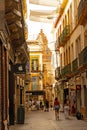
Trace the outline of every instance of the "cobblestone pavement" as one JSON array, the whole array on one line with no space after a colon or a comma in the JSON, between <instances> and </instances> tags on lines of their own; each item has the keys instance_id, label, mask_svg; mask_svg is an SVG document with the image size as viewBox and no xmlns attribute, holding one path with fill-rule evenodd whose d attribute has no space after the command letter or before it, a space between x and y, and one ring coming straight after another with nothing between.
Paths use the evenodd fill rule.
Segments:
<instances>
[{"instance_id":1,"label":"cobblestone pavement","mask_svg":"<svg viewBox=\"0 0 87 130\"><path fill-rule=\"evenodd\" d=\"M26 119L24 124L16 124L12 126L10 126L9 130L87 130L87 122L82 120L77 120L76 117L71 117L70 115L69 119L65 119L64 114L62 113L60 113L60 119L57 121L55 120L54 111L47 112L41 111L29 111L31 112L27 112L26 115Z\"/></svg>"}]
</instances>

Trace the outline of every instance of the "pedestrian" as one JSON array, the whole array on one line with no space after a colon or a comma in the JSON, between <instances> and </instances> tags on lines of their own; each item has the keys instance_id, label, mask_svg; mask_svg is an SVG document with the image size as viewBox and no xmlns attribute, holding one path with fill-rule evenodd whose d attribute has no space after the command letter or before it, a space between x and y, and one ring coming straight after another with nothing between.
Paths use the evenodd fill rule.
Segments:
<instances>
[{"instance_id":1,"label":"pedestrian","mask_svg":"<svg viewBox=\"0 0 87 130\"><path fill-rule=\"evenodd\" d=\"M67 101L66 101L64 105L64 114L66 119L69 119L69 105Z\"/></svg>"},{"instance_id":2,"label":"pedestrian","mask_svg":"<svg viewBox=\"0 0 87 130\"><path fill-rule=\"evenodd\" d=\"M42 99L40 102L40 110L44 110L44 101Z\"/></svg>"},{"instance_id":3,"label":"pedestrian","mask_svg":"<svg viewBox=\"0 0 87 130\"><path fill-rule=\"evenodd\" d=\"M56 97L54 101L54 105L55 115L56 120L60 119L59 118L59 114L60 104L58 98Z\"/></svg>"},{"instance_id":4,"label":"pedestrian","mask_svg":"<svg viewBox=\"0 0 87 130\"><path fill-rule=\"evenodd\" d=\"M38 111L40 108L40 102L41 101L37 100L37 104L36 105Z\"/></svg>"},{"instance_id":5,"label":"pedestrian","mask_svg":"<svg viewBox=\"0 0 87 130\"><path fill-rule=\"evenodd\" d=\"M44 110L44 100L42 100L42 110Z\"/></svg>"},{"instance_id":6,"label":"pedestrian","mask_svg":"<svg viewBox=\"0 0 87 130\"><path fill-rule=\"evenodd\" d=\"M45 111L49 111L49 102L46 98L45 103Z\"/></svg>"},{"instance_id":7,"label":"pedestrian","mask_svg":"<svg viewBox=\"0 0 87 130\"><path fill-rule=\"evenodd\" d=\"M72 108L72 114L75 114L76 110L75 112L75 107L73 103Z\"/></svg>"},{"instance_id":8,"label":"pedestrian","mask_svg":"<svg viewBox=\"0 0 87 130\"><path fill-rule=\"evenodd\" d=\"M40 109L42 109L42 100L40 100Z\"/></svg>"}]
</instances>

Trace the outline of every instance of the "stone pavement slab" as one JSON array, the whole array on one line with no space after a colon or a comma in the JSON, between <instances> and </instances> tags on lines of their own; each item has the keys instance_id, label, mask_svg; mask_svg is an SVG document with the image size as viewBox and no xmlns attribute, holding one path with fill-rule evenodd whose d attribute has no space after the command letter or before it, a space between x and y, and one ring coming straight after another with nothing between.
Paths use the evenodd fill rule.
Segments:
<instances>
[{"instance_id":1,"label":"stone pavement slab","mask_svg":"<svg viewBox=\"0 0 87 130\"><path fill-rule=\"evenodd\" d=\"M26 119L24 124L15 124L14 126L10 126L10 129L8 130L87 130L87 122L81 120L77 120L76 117L70 117L69 119L65 119L64 114L62 113L60 113L60 118L57 122L55 119L55 116L54 111L47 112L41 111L31 111L26 114Z\"/></svg>"}]
</instances>

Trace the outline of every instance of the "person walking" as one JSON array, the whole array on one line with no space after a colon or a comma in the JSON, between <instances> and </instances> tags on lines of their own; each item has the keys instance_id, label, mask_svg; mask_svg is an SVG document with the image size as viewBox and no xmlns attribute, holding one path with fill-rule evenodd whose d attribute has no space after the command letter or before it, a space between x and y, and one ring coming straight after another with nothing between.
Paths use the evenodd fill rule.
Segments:
<instances>
[{"instance_id":1,"label":"person walking","mask_svg":"<svg viewBox=\"0 0 87 130\"><path fill-rule=\"evenodd\" d=\"M40 110L42 110L42 100L40 100Z\"/></svg>"},{"instance_id":2,"label":"person walking","mask_svg":"<svg viewBox=\"0 0 87 130\"><path fill-rule=\"evenodd\" d=\"M47 111L48 113L49 109L49 102L46 98L45 103L45 111Z\"/></svg>"},{"instance_id":3,"label":"person walking","mask_svg":"<svg viewBox=\"0 0 87 130\"><path fill-rule=\"evenodd\" d=\"M65 118L68 119L69 119L69 103L66 101L64 105L64 110Z\"/></svg>"},{"instance_id":4,"label":"person walking","mask_svg":"<svg viewBox=\"0 0 87 130\"><path fill-rule=\"evenodd\" d=\"M56 97L54 101L54 105L55 115L56 120L60 119L59 118L59 112L60 104L58 98Z\"/></svg>"}]
</instances>

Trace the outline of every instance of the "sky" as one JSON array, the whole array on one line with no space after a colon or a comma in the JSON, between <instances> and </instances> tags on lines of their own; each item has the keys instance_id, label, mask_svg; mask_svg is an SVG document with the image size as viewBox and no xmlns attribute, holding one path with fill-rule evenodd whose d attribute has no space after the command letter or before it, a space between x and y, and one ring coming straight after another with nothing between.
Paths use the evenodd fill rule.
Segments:
<instances>
[{"instance_id":1,"label":"sky","mask_svg":"<svg viewBox=\"0 0 87 130\"><path fill-rule=\"evenodd\" d=\"M31 21L29 17L30 13L30 10L44 10L42 11L49 10L47 11L51 10L55 10L55 8L54 7L42 6L37 5L37 6L33 4L30 4L27 0L27 7L29 7L28 10L28 16L27 21L28 29L29 33L28 31L29 35L29 40L35 40L37 36L40 32L41 29L43 29L44 34L46 34L48 41L49 45L51 43L52 45L53 40L52 35L51 31L52 33L52 29L53 23L49 23L51 22L47 23L43 22Z\"/></svg>"},{"instance_id":2,"label":"sky","mask_svg":"<svg viewBox=\"0 0 87 130\"><path fill-rule=\"evenodd\" d=\"M52 28L52 24L48 23L50 24L46 23L39 22L29 21L28 29L29 31L29 39L33 40L32 39L32 38L36 38L36 37L40 32L41 29L43 29L44 34L46 34L49 42L50 41L52 40L51 35Z\"/></svg>"}]
</instances>

